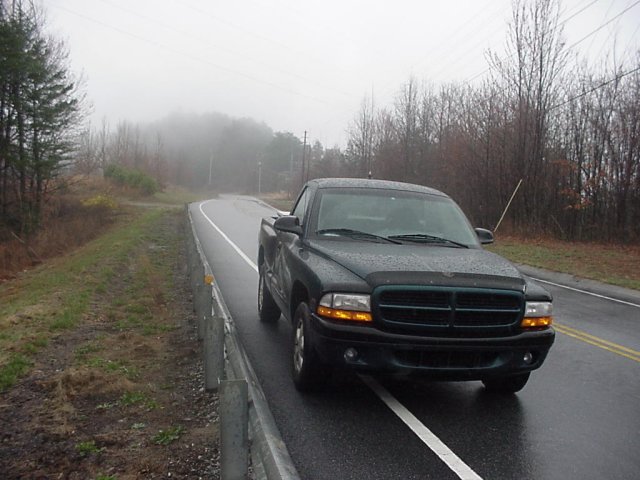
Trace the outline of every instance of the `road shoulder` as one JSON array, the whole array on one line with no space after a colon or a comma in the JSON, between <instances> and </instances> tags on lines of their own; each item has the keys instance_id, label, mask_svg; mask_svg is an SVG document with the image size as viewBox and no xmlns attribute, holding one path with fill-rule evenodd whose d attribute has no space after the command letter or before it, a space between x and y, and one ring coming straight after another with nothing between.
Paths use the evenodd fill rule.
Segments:
<instances>
[{"instance_id":1,"label":"road shoulder","mask_svg":"<svg viewBox=\"0 0 640 480\"><path fill-rule=\"evenodd\" d=\"M640 291L629 289L575 276L571 274L551 271L522 264L516 264L517 268L524 274L534 279L538 279L575 289L598 295L609 297L619 300L640 305Z\"/></svg>"}]
</instances>

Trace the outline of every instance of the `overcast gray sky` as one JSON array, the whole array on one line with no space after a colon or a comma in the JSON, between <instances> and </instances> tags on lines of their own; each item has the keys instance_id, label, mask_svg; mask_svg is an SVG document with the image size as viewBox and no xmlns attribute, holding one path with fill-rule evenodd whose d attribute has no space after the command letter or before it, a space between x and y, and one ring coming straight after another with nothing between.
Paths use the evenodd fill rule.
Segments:
<instances>
[{"instance_id":1,"label":"overcast gray sky","mask_svg":"<svg viewBox=\"0 0 640 480\"><path fill-rule=\"evenodd\" d=\"M120 120L151 121L176 111L202 113L212 111L264 121L275 130L290 131L301 137L304 130L328 147L345 144L345 131L365 95L373 94L377 105L391 104L398 89L412 76L438 84L449 81L479 81L487 68L486 50L503 51L511 8L511 0L397 0L393 1L357 0L43 0L52 33L66 41L74 71L84 75L95 124L105 117L113 125ZM562 6L566 43L594 62L615 49L618 58L632 56L640 46L640 0L563 0Z\"/></svg>"}]
</instances>

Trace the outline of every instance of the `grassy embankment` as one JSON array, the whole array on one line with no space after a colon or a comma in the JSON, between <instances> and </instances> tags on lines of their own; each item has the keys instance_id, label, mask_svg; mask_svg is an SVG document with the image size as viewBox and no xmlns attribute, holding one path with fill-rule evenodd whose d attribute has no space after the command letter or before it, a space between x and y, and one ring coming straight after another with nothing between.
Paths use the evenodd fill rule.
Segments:
<instances>
[{"instance_id":1,"label":"grassy embankment","mask_svg":"<svg viewBox=\"0 0 640 480\"><path fill-rule=\"evenodd\" d=\"M91 307L97 296L109 296L110 284L115 276L129 273L133 269L145 273L133 275L125 296L113 298L108 312L114 316L124 311L123 323L138 321L133 315L146 312L150 286L162 290L167 274L167 265L158 263L157 258L154 265L149 257L134 255L135 248L148 239L149 232L166 212L155 210L144 212L131 212L123 218L106 234L80 248L72 254L51 260L41 267L25 273L16 280L0 288L0 385L0 391L11 387L19 377L27 372L32 363L32 358L49 343L51 339L73 329L88 316L93 314Z\"/></svg>"},{"instance_id":2,"label":"grassy embankment","mask_svg":"<svg viewBox=\"0 0 640 480\"><path fill-rule=\"evenodd\" d=\"M520 263L553 271L567 273L580 277L599 281L613 285L640 290L640 247L609 244L578 242L569 242L550 239L525 239L518 237L497 235L495 245L490 245L488 249L505 257L516 263Z\"/></svg>"},{"instance_id":3,"label":"grassy embankment","mask_svg":"<svg viewBox=\"0 0 640 480\"><path fill-rule=\"evenodd\" d=\"M150 334L166 327L153 322L159 317L152 315L157 307L157 299L170 295L171 287L169 281L175 265L177 238L164 237L161 242L155 237L167 215L184 215L179 208L186 201L193 201L200 197L184 193L171 195L159 194L160 198L151 200L166 204L168 208L122 208L115 217L114 224L103 234L67 255L54 258L39 266L22 274L13 281L0 285L0 392L10 388L18 378L28 372L36 355L48 345L52 339L65 334L93 317L90 321L96 322L95 317L104 316L119 330L133 328L143 334ZM89 360L96 365L101 363L109 368L117 368L93 355ZM114 283L127 284L116 296L112 290ZM151 253L142 247L157 244L163 244ZM93 345L90 349L100 350L99 346Z\"/></svg>"}]
</instances>

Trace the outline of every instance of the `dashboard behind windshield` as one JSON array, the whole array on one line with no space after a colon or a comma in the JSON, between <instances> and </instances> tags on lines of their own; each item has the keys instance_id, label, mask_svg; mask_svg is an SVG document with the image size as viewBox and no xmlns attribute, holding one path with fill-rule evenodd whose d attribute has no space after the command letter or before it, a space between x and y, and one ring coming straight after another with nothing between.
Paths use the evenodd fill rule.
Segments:
<instances>
[{"instance_id":1,"label":"dashboard behind windshield","mask_svg":"<svg viewBox=\"0 0 640 480\"><path fill-rule=\"evenodd\" d=\"M320 189L317 194L315 225L311 225L315 233L324 231L329 232L344 229L354 230L385 237L400 235L422 234L446 239L472 246L478 245L477 236L461 210L450 198L425 193L378 189ZM329 233L322 236L336 236Z\"/></svg>"}]
</instances>

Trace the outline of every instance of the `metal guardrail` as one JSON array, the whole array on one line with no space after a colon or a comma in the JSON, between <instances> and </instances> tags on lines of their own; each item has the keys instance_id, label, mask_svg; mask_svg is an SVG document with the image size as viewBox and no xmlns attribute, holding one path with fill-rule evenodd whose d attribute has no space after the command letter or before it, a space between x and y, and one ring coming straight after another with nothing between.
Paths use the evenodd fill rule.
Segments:
<instances>
[{"instance_id":1,"label":"metal guardrail","mask_svg":"<svg viewBox=\"0 0 640 480\"><path fill-rule=\"evenodd\" d=\"M298 474L278 430L256 375L241 344L231 316L218 287L197 235L190 209L188 204L185 212L188 219L187 248L188 265L197 321L198 339L204 341L205 390L220 392L220 432L221 480L248 479L248 454L250 454L253 476L259 480L300 480Z\"/></svg>"}]
</instances>

